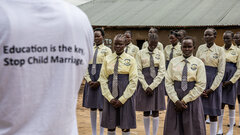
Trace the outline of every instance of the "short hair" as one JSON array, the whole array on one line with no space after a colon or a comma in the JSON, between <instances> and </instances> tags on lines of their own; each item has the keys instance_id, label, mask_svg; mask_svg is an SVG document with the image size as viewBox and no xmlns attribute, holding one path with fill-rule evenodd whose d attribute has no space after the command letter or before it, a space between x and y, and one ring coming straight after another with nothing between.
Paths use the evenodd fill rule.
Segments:
<instances>
[{"instance_id":1,"label":"short hair","mask_svg":"<svg viewBox=\"0 0 240 135\"><path fill-rule=\"evenodd\" d=\"M234 33L231 31L225 31L224 34L228 34L227 33L231 34L231 35L233 39Z\"/></svg>"},{"instance_id":2,"label":"short hair","mask_svg":"<svg viewBox=\"0 0 240 135\"><path fill-rule=\"evenodd\" d=\"M96 28L95 27L94 32L96 31L100 31L102 36L104 37L105 34L103 29L101 28Z\"/></svg>"},{"instance_id":3,"label":"short hair","mask_svg":"<svg viewBox=\"0 0 240 135\"><path fill-rule=\"evenodd\" d=\"M215 37L216 35L217 37L217 33L216 29L209 27L211 28L208 28L204 31L208 30L212 30Z\"/></svg>"},{"instance_id":4,"label":"short hair","mask_svg":"<svg viewBox=\"0 0 240 135\"><path fill-rule=\"evenodd\" d=\"M114 38L114 43L115 45L115 41L118 39L123 39L125 43L125 35L123 34L117 34Z\"/></svg>"},{"instance_id":5,"label":"short hair","mask_svg":"<svg viewBox=\"0 0 240 135\"><path fill-rule=\"evenodd\" d=\"M184 37L181 44L182 44L184 40L190 40L188 39L192 40L194 48L195 46L195 41L193 37L191 36L188 36Z\"/></svg>"},{"instance_id":6,"label":"short hair","mask_svg":"<svg viewBox=\"0 0 240 135\"><path fill-rule=\"evenodd\" d=\"M149 33L148 40L149 41L158 41L158 34L156 33L151 33L150 35Z\"/></svg>"},{"instance_id":7,"label":"short hair","mask_svg":"<svg viewBox=\"0 0 240 135\"><path fill-rule=\"evenodd\" d=\"M129 30L127 30L127 32L126 30L124 34L129 33L132 38L132 32Z\"/></svg>"},{"instance_id":8,"label":"short hair","mask_svg":"<svg viewBox=\"0 0 240 135\"><path fill-rule=\"evenodd\" d=\"M177 32L182 32L185 37L187 34L186 30L182 29L181 29Z\"/></svg>"},{"instance_id":9,"label":"short hair","mask_svg":"<svg viewBox=\"0 0 240 135\"><path fill-rule=\"evenodd\" d=\"M169 35L167 36L174 35L175 37L179 36L179 34L177 30L171 30Z\"/></svg>"},{"instance_id":10,"label":"short hair","mask_svg":"<svg viewBox=\"0 0 240 135\"><path fill-rule=\"evenodd\" d=\"M154 27L152 27L148 30L150 31L152 28L155 32L156 33L158 34L158 29Z\"/></svg>"}]
</instances>

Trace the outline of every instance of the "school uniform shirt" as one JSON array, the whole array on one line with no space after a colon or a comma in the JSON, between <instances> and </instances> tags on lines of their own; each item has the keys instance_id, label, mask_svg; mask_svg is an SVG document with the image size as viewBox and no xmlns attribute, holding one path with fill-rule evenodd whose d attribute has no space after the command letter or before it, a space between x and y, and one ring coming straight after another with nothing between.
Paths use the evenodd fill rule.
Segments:
<instances>
[{"instance_id":1,"label":"school uniform shirt","mask_svg":"<svg viewBox=\"0 0 240 135\"><path fill-rule=\"evenodd\" d=\"M153 90L161 83L165 73L166 72L165 67L165 61L163 53L156 48L156 50L155 48L152 55L153 57L154 63L154 67L158 67L159 68L157 74L157 75L154 79L152 83L149 86L147 83L142 72L142 69L150 67L150 57L148 48L146 48L144 49L139 51L139 52L136 57L138 72L138 78L141 83L144 90L145 90L149 87Z\"/></svg>"},{"instance_id":2,"label":"school uniform shirt","mask_svg":"<svg viewBox=\"0 0 240 135\"><path fill-rule=\"evenodd\" d=\"M202 60L205 65L205 66L216 67L218 70L218 72L213 82L211 87L209 88L212 89L214 91L220 84L222 81L224 74L225 70L225 66L226 62L224 50L222 47L218 46L214 43L214 45L209 48L208 48L206 44L200 45L197 51L196 56L197 57Z\"/></svg>"},{"instance_id":3,"label":"school uniform shirt","mask_svg":"<svg viewBox=\"0 0 240 135\"><path fill-rule=\"evenodd\" d=\"M170 55L173 47L173 58L178 57L176 56L181 56L182 54L181 46L179 42L178 41L177 45L173 46L172 44L166 46L164 50L165 60L168 61L170 60Z\"/></svg>"},{"instance_id":4,"label":"school uniform shirt","mask_svg":"<svg viewBox=\"0 0 240 135\"><path fill-rule=\"evenodd\" d=\"M94 54L97 47L98 47L98 51L96 60L96 64L102 64L105 57L110 54L112 53L111 49L106 46L103 44L102 44L98 46L94 45L94 50L93 54ZM85 76L85 80L88 82L92 81L91 80L90 76L88 70ZM91 64L93 63L93 59L88 63Z\"/></svg>"},{"instance_id":5,"label":"school uniform shirt","mask_svg":"<svg viewBox=\"0 0 240 135\"><path fill-rule=\"evenodd\" d=\"M187 64L187 82L196 82L195 85L195 87L181 100L184 101L186 103L193 101L196 99L201 95L204 90L206 86L206 76L204 63L199 59L197 57L191 56L188 58L187 59L188 63ZM182 81L182 72L185 65L184 59L186 59L183 56L179 56L174 58L170 61L169 65L165 78L166 79L165 82L166 90L170 99L175 103L176 103L179 99L175 90L174 89L174 81Z\"/></svg>"},{"instance_id":6,"label":"school uniform shirt","mask_svg":"<svg viewBox=\"0 0 240 135\"><path fill-rule=\"evenodd\" d=\"M158 49L163 52L164 52L163 45L162 43L158 42L157 49ZM148 48L149 44L148 41L145 41L142 46L142 49Z\"/></svg>"},{"instance_id":7,"label":"school uniform shirt","mask_svg":"<svg viewBox=\"0 0 240 135\"><path fill-rule=\"evenodd\" d=\"M236 46L235 46L232 44L230 48L227 50L226 50L224 45L223 48L225 52L226 62L236 63L237 69L236 71L230 80L232 83L236 83L240 76L240 49Z\"/></svg>"},{"instance_id":8,"label":"school uniform shirt","mask_svg":"<svg viewBox=\"0 0 240 135\"><path fill-rule=\"evenodd\" d=\"M0 135L78 135L76 112L76 108L78 96L79 88L87 68L89 60L93 57L93 31L91 26L87 17L79 8L61 0L0 0L0 45L0 94Z\"/></svg>"},{"instance_id":9,"label":"school uniform shirt","mask_svg":"<svg viewBox=\"0 0 240 135\"><path fill-rule=\"evenodd\" d=\"M124 52L126 52L127 54L129 54L135 58L136 58L136 54L138 53L139 49L137 46L131 43L124 48ZM126 49L127 49L127 52L126 52ZM128 48L128 49L127 49Z\"/></svg>"},{"instance_id":10,"label":"school uniform shirt","mask_svg":"<svg viewBox=\"0 0 240 135\"><path fill-rule=\"evenodd\" d=\"M137 86L138 76L137 69L137 65L135 59L130 55L124 52L120 55L118 67L118 74L124 74L129 75L129 83L126 89L123 94L118 100L123 104L133 95L136 90ZM102 90L102 94L109 102L114 98L111 93L108 87L108 79L109 75L113 75L114 73L114 67L116 63L117 57L117 56L116 52L105 57L101 70L100 77L99 81L100 80ZM117 84L120 85L122 84Z\"/></svg>"}]
</instances>

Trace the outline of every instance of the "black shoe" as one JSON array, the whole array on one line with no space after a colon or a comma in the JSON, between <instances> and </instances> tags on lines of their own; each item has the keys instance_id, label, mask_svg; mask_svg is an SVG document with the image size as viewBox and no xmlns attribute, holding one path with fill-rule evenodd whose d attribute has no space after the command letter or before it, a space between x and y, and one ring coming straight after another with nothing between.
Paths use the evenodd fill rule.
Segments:
<instances>
[{"instance_id":1,"label":"black shoe","mask_svg":"<svg viewBox=\"0 0 240 135\"><path fill-rule=\"evenodd\" d=\"M229 127L230 127L230 124L226 125ZM236 126L236 123L234 123L234 126Z\"/></svg>"}]
</instances>

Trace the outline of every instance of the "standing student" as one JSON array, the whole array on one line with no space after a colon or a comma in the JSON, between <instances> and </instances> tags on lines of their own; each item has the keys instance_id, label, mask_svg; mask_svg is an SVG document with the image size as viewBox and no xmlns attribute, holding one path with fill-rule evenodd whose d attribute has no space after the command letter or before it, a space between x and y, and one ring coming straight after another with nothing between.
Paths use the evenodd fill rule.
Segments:
<instances>
[{"instance_id":1,"label":"standing student","mask_svg":"<svg viewBox=\"0 0 240 135\"><path fill-rule=\"evenodd\" d=\"M0 62L1 60L0 69L0 135L78 135L76 111L78 94L81 83L87 69L88 63L93 55L93 30L86 15L77 7L62 0L0 0Z\"/></svg>"},{"instance_id":2,"label":"standing student","mask_svg":"<svg viewBox=\"0 0 240 135\"><path fill-rule=\"evenodd\" d=\"M166 46L164 50L165 57L166 63L166 68L167 68L169 63L172 58L179 56L183 55L182 54L181 46L179 40L177 39L178 35L179 34L175 31L171 31L168 37L171 44Z\"/></svg>"},{"instance_id":3,"label":"standing student","mask_svg":"<svg viewBox=\"0 0 240 135\"><path fill-rule=\"evenodd\" d=\"M130 55L124 52L125 44L125 36L121 34L117 34L114 39L114 48L115 52L113 54L106 56L103 63L100 75L100 79L102 91L103 96L105 97L104 101L103 114L101 126L108 128L108 135L115 135L115 129L117 126L122 129L122 135L130 135L130 128L136 128L135 100L133 95L137 87L138 76L137 69L137 65L135 59Z\"/></svg>"},{"instance_id":4,"label":"standing student","mask_svg":"<svg viewBox=\"0 0 240 135\"><path fill-rule=\"evenodd\" d=\"M129 31L126 31L124 35L125 35L126 39L126 47L124 49L125 53L129 54L133 57L136 58L136 54L138 53L139 49L136 45L132 44L132 32L128 30Z\"/></svg>"},{"instance_id":5,"label":"standing student","mask_svg":"<svg viewBox=\"0 0 240 135\"><path fill-rule=\"evenodd\" d=\"M205 119L208 114L210 118L210 135L216 135L217 131L217 116L221 116L221 111L222 91L222 82L221 84L224 75L225 67L225 56L223 48L218 46L214 43L217 34L216 30L212 28L209 28L205 30L204 35L204 39L206 43L207 44L200 45L195 56L201 59L205 65L207 80L207 84L205 89L202 95L202 100L204 111L205 117Z\"/></svg>"},{"instance_id":6,"label":"standing student","mask_svg":"<svg viewBox=\"0 0 240 135\"><path fill-rule=\"evenodd\" d=\"M94 50L93 54L94 54L93 58L89 63L88 69L87 73L85 77L86 82L85 84L83 98L83 107L90 108L90 115L91 119L92 133L93 135L97 135L96 124L97 113L97 109L99 110L99 114L100 124L101 122L102 115L103 103L104 97L102 96L100 84L99 80L99 76L104 57L112 53L111 49L105 46L103 41L104 35L104 31L100 28L96 28L94 31L94 42L95 42L94 46ZM103 135L104 131L104 127L103 129L100 125L100 135Z\"/></svg>"},{"instance_id":7,"label":"standing student","mask_svg":"<svg viewBox=\"0 0 240 135\"><path fill-rule=\"evenodd\" d=\"M136 58L138 67L139 84L136 94L136 110L139 111L143 111L143 115L145 131L146 135L150 135L150 111L152 111L153 123L153 135L157 135L158 128L159 122L159 111L164 110L165 110L165 102L163 84L160 84L162 81L164 77L165 71L165 61L163 53L156 48L158 43L158 35L155 33L153 33L149 35L149 46L138 53Z\"/></svg>"},{"instance_id":8,"label":"standing student","mask_svg":"<svg viewBox=\"0 0 240 135\"><path fill-rule=\"evenodd\" d=\"M201 60L197 58L192 55L195 45L194 41L192 37L186 37L182 40L182 44L181 48L184 56L179 56L174 58L170 61L168 69L165 77L166 81L165 86L166 86L166 90L170 99L168 103L164 127L164 135L206 135L204 116L203 108L200 96L205 88L206 86L206 77L204 64Z\"/></svg>"},{"instance_id":9,"label":"standing student","mask_svg":"<svg viewBox=\"0 0 240 135\"><path fill-rule=\"evenodd\" d=\"M148 36L149 38L149 34L154 33L158 34L158 30L156 28L152 27L149 29ZM164 49L163 48L163 44L159 42L158 41L157 49L159 49L163 54ZM149 44L148 41L145 41L142 46L142 49L147 48L148 48Z\"/></svg>"},{"instance_id":10,"label":"standing student","mask_svg":"<svg viewBox=\"0 0 240 135\"><path fill-rule=\"evenodd\" d=\"M225 43L223 47L225 51L226 63L225 73L223 78L222 101L221 116L219 116L219 129L218 134L223 134L222 123L223 125L224 108L227 103L229 110L229 115L230 127L228 133L227 131L227 135L232 135L233 133L233 129L235 121L235 107L237 91L236 90L236 83L239 78L240 74L240 51L237 47L232 44L233 38L234 35L232 31L226 31L225 33L224 31L223 37L224 43Z\"/></svg>"},{"instance_id":11,"label":"standing student","mask_svg":"<svg viewBox=\"0 0 240 135\"><path fill-rule=\"evenodd\" d=\"M240 48L240 32L238 32L234 34L234 38L233 39L237 47ZM237 99L238 97L239 111L240 109L240 79L238 80L237 89ZM240 129L240 120L238 126ZM239 118L240 116L240 110L239 112Z\"/></svg>"}]
</instances>

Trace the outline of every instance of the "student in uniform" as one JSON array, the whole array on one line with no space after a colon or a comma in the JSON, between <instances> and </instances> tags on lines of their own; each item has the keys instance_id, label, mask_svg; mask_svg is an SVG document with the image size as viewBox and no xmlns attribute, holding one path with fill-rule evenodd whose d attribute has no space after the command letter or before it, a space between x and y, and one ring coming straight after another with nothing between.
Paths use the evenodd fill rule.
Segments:
<instances>
[{"instance_id":1,"label":"student in uniform","mask_svg":"<svg viewBox=\"0 0 240 135\"><path fill-rule=\"evenodd\" d=\"M236 47L240 48L240 32L238 32L234 34L234 38L233 39L236 45ZM240 109L240 79L238 80L237 89L237 95L239 107L239 111ZM240 129L240 120L238 126ZM239 112L239 119L240 117L240 110Z\"/></svg>"},{"instance_id":2,"label":"student in uniform","mask_svg":"<svg viewBox=\"0 0 240 135\"><path fill-rule=\"evenodd\" d=\"M227 103L229 110L229 116L230 126L229 130L226 135L232 135L233 133L233 129L235 121L235 107L237 91L236 90L236 83L240 76L240 50L235 46L232 44L234 33L231 31L226 31L225 33L224 31L223 37L224 43L225 43L223 47L225 52L226 62L226 64L225 73L223 78L222 101L221 116L219 116L219 129L218 134L221 135L223 134L222 123L223 125L224 108Z\"/></svg>"},{"instance_id":3,"label":"student in uniform","mask_svg":"<svg viewBox=\"0 0 240 135\"><path fill-rule=\"evenodd\" d=\"M183 55L182 54L181 46L179 40L177 39L178 35L178 32L174 31L171 31L168 37L171 44L166 46L164 50L165 57L166 63L166 68L167 68L169 63L172 58L179 56Z\"/></svg>"},{"instance_id":4,"label":"student in uniform","mask_svg":"<svg viewBox=\"0 0 240 135\"><path fill-rule=\"evenodd\" d=\"M133 95L137 87L138 76L137 69L137 65L135 59L130 55L124 52L125 44L125 36L121 34L117 34L114 39L114 48L115 52L112 54L105 57L102 67L100 75L100 79L102 91L103 96L105 97L104 101L103 114L101 126L108 128L108 135L115 135L115 130L116 126L122 129L122 135L130 135L130 128L136 128L135 100Z\"/></svg>"},{"instance_id":5,"label":"student in uniform","mask_svg":"<svg viewBox=\"0 0 240 135\"><path fill-rule=\"evenodd\" d=\"M161 83L164 77L165 71L165 61L163 53L156 48L158 43L158 36L156 33L153 33L149 34L149 44L148 48L143 49L138 52L136 59L138 67L138 73L139 79L138 88L136 94L136 110L139 111L143 111L143 115L145 131L146 135L150 135L150 111L152 111L153 123L153 135L157 135L158 128L159 122L159 111L164 110L165 110L165 102L163 84Z\"/></svg>"},{"instance_id":6,"label":"student in uniform","mask_svg":"<svg viewBox=\"0 0 240 135\"><path fill-rule=\"evenodd\" d=\"M180 43L181 43L183 38L187 35L187 32L184 30L182 29L178 31L178 36L177 37Z\"/></svg>"},{"instance_id":7,"label":"student in uniform","mask_svg":"<svg viewBox=\"0 0 240 135\"><path fill-rule=\"evenodd\" d=\"M138 53L139 49L136 45L132 44L132 32L128 30L129 31L126 31L124 35L125 35L126 39L126 47L124 49L125 53L129 54L133 57L136 58L136 54Z\"/></svg>"},{"instance_id":8,"label":"student in uniform","mask_svg":"<svg viewBox=\"0 0 240 135\"><path fill-rule=\"evenodd\" d=\"M181 48L182 50L183 56L179 56L172 59L169 64L165 78L165 82L166 90L168 94L170 99L168 103L167 109L164 126L164 135L206 135L204 116L203 108L200 96L205 88L206 86L206 77L204 64L201 60L196 57L192 55L194 49L195 43L192 37L187 36L182 40L182 44Z\"/></svg>"},{"instance_id":9,"label":"student in uniform","mask_svg":"<svg viewBox=\"0 0 240 135\"><path fill-rule=\"evenodd\" d=\"M202 100L204 111L205 117L205 119L208 114L210 118L210 135L216 135L217 131L217 116L221 116L221 108L222 88L222 82L221 84L224 75L225 69L225 56L223 48L218 46L214 43L217 34L216 30L212 28L209 28L205 30L204 35L204 39L206 43L207 44L200 45L195 56L201 59L205 65L207 80L207 84L205 89L202 95Z\"/></svg>"},{"instance_id":10,"label":"student in uniform","mask_svg":"<svg viewBox=\"0 0 240 135\"><path fill-rule=\"evenodd\" d=\"M156 28L152 27L149 29L148 36L149 38L149 34L154 33L158 34L158 30ZM163 48L163 44L159 42L158 41L157 49L158 49L163 52L164 51ZM148 48L149 45L148 41L145 41L142 46L142 49L147 48Z\"/></svg>"},{"instance_id":11,"label":"student in uniform","mask_svg":"<svg viewBox=\"0 0 240 135\"><path fill-rule=\"evenodd\" d=\"M92 129L92 135L97 135L96 127L97 109L99 110L99 118L101 123L102 114L103 104L104 97L102 96L100 84L99 80L99 76L103 61L104 57L112 53L111 49L105 46L103 42L104 35L104 31L102 29L98 28L97 27L94 31L94 43L95 41L94 48L94 53L93 51L94 56L92 60L90 62L88 68L88 70L85 76L86 83L85 84L83 98L83 107L90 108L90 113ZM100 125L100 135L103 135L104 131L104 127L103 129Z\"/></svg>"}]
</instances>

